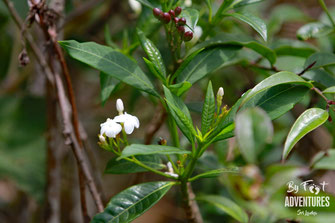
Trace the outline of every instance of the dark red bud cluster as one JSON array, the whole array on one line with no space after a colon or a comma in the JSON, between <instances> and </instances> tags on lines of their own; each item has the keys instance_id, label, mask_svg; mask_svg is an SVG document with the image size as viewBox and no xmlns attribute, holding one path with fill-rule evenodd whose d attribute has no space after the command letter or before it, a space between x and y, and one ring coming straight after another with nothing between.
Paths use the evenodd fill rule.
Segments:
<instances>
[{"instance_id":1,"label":"dark red bud cluster","mask_svg":"<svg viewBox=\"0 0 335 223\"><path fill-rule=\"evenodd\" d=\"M170 23L170 22L172 19L176 27L179 34L183 36L184 41L190 41L193 37L193 33L190 31L185 32L186 19L184 17L178 18L182 11L182 8L179 6L174 9L176 10L169 10L169 12L164 12L160 9L158 8L154 8L153 11L154 16L161 21L166 24Z\"/></svg>"}]
</instances>

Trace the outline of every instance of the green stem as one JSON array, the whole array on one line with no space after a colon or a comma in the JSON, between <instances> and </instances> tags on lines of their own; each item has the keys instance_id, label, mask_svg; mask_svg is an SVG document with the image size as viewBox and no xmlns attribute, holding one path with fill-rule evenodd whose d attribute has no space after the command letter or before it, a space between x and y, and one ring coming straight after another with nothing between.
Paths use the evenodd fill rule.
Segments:
<instances>
[{"instance_id":1,"label":"green stem","mask_svg":"<svg viewBox=\"0 0 335 223\"><path fill-rule=\"evenodd\" d=\"M324 10L332 24L332 25L335 29L335 22L330 13L329 12L329 11L324 1L325 0L319 0L319 4L320 4L323 10Z\"/></svg>"},{"instance_id":2,"label":"green stem","mask_svg":"<svg viewBox=\"0 0 335 223\"><path fill-rule=\"evenodd\" d=\"M122 122L122 133L125 144L127 147L129 145L126 132L125 132L124 128L124 124Z\"/></svg>"},{"instance_id":3,"label":"green stem","mask_svg":"<svg viewBox=\"0 0 335 223\"><path fill-rule=\"evenodd\" d=\"M169 113L168 118L169 130L172 138L173 144L175 147L180 148L179 136L178 133L177 126L175 122Z\"/></svg>"}]
</instances>

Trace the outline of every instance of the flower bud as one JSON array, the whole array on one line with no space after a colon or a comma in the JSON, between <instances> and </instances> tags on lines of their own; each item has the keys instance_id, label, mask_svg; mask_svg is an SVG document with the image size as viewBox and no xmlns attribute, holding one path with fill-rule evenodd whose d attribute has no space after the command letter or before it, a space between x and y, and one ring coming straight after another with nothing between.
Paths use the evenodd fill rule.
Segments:
<instances>
[{"instance_id":1,"label":"flower bud","mask_svg":"<svg viewBox=\"0 0 335 223\"><path fill-rule=\"evenodd\" d=\"M193 37L193 33L191 31L187 31L186 33L185 31L184 38L185 43L186 42L190 41Z\"/></svg>"},{"instance_id":2,"label":"flower bud","mask_svg":"<svg viewBox=\"0 0 335 223\"><path fill-rule=\"evenodd\" d=\"M169 10L169 12L168 12L173 19L175 17L175 13L174 10Z\"/></svg>"},{"instance_id":3,"label":"flower bud","mask_svg":"<svg viewBox=\"0 0 335 223\"><path fill-rule=\"evenodd\" d=\"M116 106L116 108L119 113L119 114L123 114L124 108L123 101L121 99L117 99Z\"/></svg>"},{"instance_id":4,"label":"flower bud","mask_svg":"<svg viewBox=\"0 0 335 223\"><path fill-rule=\"evenodd\" d=\"M177 29L180 34L183 35L185 32L185 27L183 26L179 26Z\"/></svg>"},{"instance_id":5,"label":"flower bud","mask_svg":"<svg viewBox=\"0 0 335 223\"><path fill-rule=\"evenodd\" d=\"M162 21L166 24L167 24L171 21L171 17L170 14L165 12L164 14L163 12Z\"/></svg>"},{"instance_id":6,"label":"flower bud","mask_svg":"<svg viewBox=\"0 0 335 223\"><path fill-rule=\"evenodd\" d=\"M100 143L105 144L106 142L106 140L104 136L99 134L98 136L99 138Z\"/></svg>"},{"instance_id":7,"label":"flower bud","mask_svg":"<svg viewBox=\"0 0 335 223\"><path fill-rule=\"evenodd\" d=\"M153 11L153 15L158 19L160 19L162 14L164 13L160 10L162 9L156 8L154 8Z\"/></svg>"},{"instance_id":8,"label":"flower bud","mask_svg":"<svg viewBox=\"0 0 335 223\"><path fill-rule=\"evenodd\" d=\"M141 3L137 2L139 1L133 0L128 0L130 8L137 14L135 15L139 15L140 14L142 10L142 6Z\"/></svg>"},{"instance_id":9,"label":"flower bud","mask_svg":"<svg viewBox=\"0 0 335 223\"><path fill-rule=\"evenodd\" d=\"M159 141L158 142L159 145L167 145L167 140L163 138L160 137Z\"/></svg>"},{"instance_id":10,"label":"flower bud","mask_svg":"<svg viewBox=\"0 0 335 223\"><path fill-rule=\"evenodd\" d=\"M220 87L217 93L217 97L223 97L224 93L224 89L221 87Z\"/></svg>"},{"instance_id":11,"label":"flower bud","mask_svg":"<svg viewBox=\"0 0 335 223\"><path fill-rule=\"evenodd\" d=\"M178 24L179 25L184 26L186 23L186 19L183 17L179 19Z\"/></svg>"},{"instance_id":12,"label":"flower bud","mask_svg":"<svg viewBox=\"0 0 335 223\"><path fill-rule=\"evenodd\" d=\"M174 11L175 12L175 16L179 16L182 11L182 8L179 6L177 6Z\"/></svg>"}]
</instances>

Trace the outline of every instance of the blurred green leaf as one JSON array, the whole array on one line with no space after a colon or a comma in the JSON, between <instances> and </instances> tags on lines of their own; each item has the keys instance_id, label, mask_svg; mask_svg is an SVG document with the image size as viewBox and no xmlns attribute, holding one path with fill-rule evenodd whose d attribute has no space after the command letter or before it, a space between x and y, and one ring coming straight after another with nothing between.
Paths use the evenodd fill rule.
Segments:
<instances>
[{"instance_id":1,"label":"blurred green leaf","mask_svg":"<svg viewBox=\"0 0 335 223\"><path fill-rule=\"evenodd\" d=\"M228 173L239 174L240 172L238 168L230 168L232 169L226 168L220 168L222 169L211 170L197 175L189 179L190 182L200 179L205 178L215 178L225 173Z\"/></svg>"},{"instance_id":2,"label":"blurred green leaf","mask_svg":"<svg viewBox=\"0 0 335 223\"><path fill-rule=\"evenodd\" d=\"M164 81L166 77L166 71L164 63L160 52L157 48L152 41L145 37L144 33L141 30L137 29L137 34L139 38L141 45L143 49L146 53L151 62L153 63L158 72L161 76Z\"/></svg>"},{"instance_id":3,"label":"blurred green leaf","mask_svg":"<svg viewBox=\"0 0 335 223\"><path fill-rule=\"evenodd\" d=\"M264 40L265 41L267 41L267 29L266 25L263 20L253 15L246 12L241 12L237 13L227 14L248 24L256 31L257 31Z\"/></svg>"},{"instance_id":4,"label":"blurred green leaf","mask_svg":"<svg viewBox=\"0 0 335 223\"><path fill-rule=\"evenodd\" d=\"M223 66L227 66L232 58L234 57L236 52L239 49L235 47L227 47L217 46L219 47L205 49L199 53L194 56L190 61L186 60L175 73L175 76L177 76L177 81L178 83L182 82L187 81L193 84L207 75ZM189 55L192 56L194 55Z\"/></svg>"},{"instance_id":5,"label":"blurred green leaf","mask_svg":"<svg viewBox=\"0 0 335 223\"><path fill-rule=\"evenodd\" d=\"M175 154L188 154L191 152L190 151L170 146L154 145L153 145L133 144L132 145L125 147L125 148L122 152L121 156L116 159L119 160L123 158L138 155L143 155L162 154L166 155Z\"/></svg>"},{"instance_id":6,"label":"blurred green leaf","mask_svg":"<svg viewBox=\"0 0 335 223\"><path fill-rule=\"evenodd\" d=\"M59 41L60 45L68 52L70 56L107 74L138 89L146 92L155 96L159 96L151 82L138 65L126 56L119 52L114 50L109 47L98 44L94 42L88 42L80 43L74 40L68 40L66 41Z\"/></svg>"},{"instance_id":7,"label":"blurred green leaf","mask_svg":"<svg viewBox=\"0 0 335 223\"><path fill-rule=\"evenodd\" d=\"M115 158L113 158L109 161L108 162L106 167L104 173L111 174L124 174L142 172L147 172L148 170L133 163L123 159L118 161L116 156ZM154 169L160 170L161 169L165 168L165 165L163 165L159 156L155 155L147 155L143 156L136 156L135 158L146 165Z\"/></svg>"},{"instance_id":8,"label":"blurred green leaf","mask_svg":"<svg viewBox=\"0 0 335 223\"><path fill-rule=\"evenodd\" d=\"M182 100L182 99L172 94L169 89L164 86L164 91L166 99L166 101L172 116L179 128L190 142L194 142L194 136L197 135L196 130L195 130L193 125L192 120L190 113L188 109Z\"/></svg>"},{"instance_id":9,"label":"blurred green leaf","mask_svg":"<svg viewBox=\"0 0 335 223\"><path fill-rule=\"evenodd\" d=\"M266 144L271 142L273 135L273 128L271 120L269 116L262 110L256 107L254 108L249 108L237 114L235 122L235 133L238 144L244 159L250 163L256 163L258 154L263 150Z\"/></svg>"},{"instance_id":10,"label":"blurred green leaf","mask_svg":"<svg viewBox=\"0 0 335 223\"><path fill-rule=\"evenodd\" d=\"M330 87L335 85L335 77L324 70L322 69L316 69L308 71L306 73L301 76L310 80L314 81L324 86L325 87Z\"/></svg>"},{"instance_id":11,"label":"blurred green leaf","mask_svg":"<svg viewBox=\"0 0 335 223\"><path fill-rule=\"evenodd\" d=\"M331 27L319 22L313 22L315 23L310 23L303 26L297 31L297 35L298 39L305 40L307 40L311 38L317 38L325 36L333 32L333 31L332 27Z\"/></svg>"},{"instance_id":12,"label":"blurred green leaf","mask_svg":"<svg viewBox=\"0 0 335 223\"><path fill-rule=\"evenodd\" d=\"M318 52L313 54L309 57L308 57L305 63L304 68L306 68L315 62L317 62L313 65L312 69L314 69L322 67L330 66L335 65L335 54L322 52Z\"/></svg>"},{"instance_id":13,"label":"blurred green leaf","mask_svg":"<svg viewBox=\"0 0 335 223\"><path fill-rule=\"evenodd\" d=\"M104 212L98 214L92 219L91 223L128 223L132 221L143 214L161 199L170 189L175 183L173 182L165 182L161 181L159 182L153 182L145 183L133 186L121 192L113 197L107 205Z\"/></svg>"},{"instance_id":14,"label":"blurred green leaf","mask_svg":"<svg viewBox=\"0 0 335 223\"><path fill-rule=\"evenodd\" d=\"M291 128L291 129L286 139L282 156L282 159L285 160L293 148L296 143L308 133L315 129L327 121L329 115L328 112L322 109L318 108L310 108L301 114L295 122Z\"/></svg>"},{"instance_id":15,"label":"blurred green leaf","mask_svg":"<svg viewBox=\"0 0 335 223\"><path fill-rule=\"evenodd\" d=\"M335 86L331 86L333 87L330 87L324 90L323 93L324 93L327 94L325 93L330 94L335 94Z\"/></svg>"},{"instance_id":16,"label":"blurred green leaf","mask_svg":"<svg viewBox=\"0 0 335 223\"><path fill-rule=\"evenodd\" d=\"M207 88L205 99L203 106L202 114L201 119L201 131L203 135L206 134L209 129L214 118L215 106L215 98L211 81L210 81Z\"/></svg>"},{"instance_id":17,"label":"blurred green leaf","mask_svg":"<svg viewBox=\"0 0 335 223\"><path fill-rule=\"evenodd\" d=\"M312 161L312 163L311 165L313 169L320 169L331 170L335 170L335 149L328 149L327 152L321 152L316 155L315 156Z\"/></svg>"},{"instance_id":18,"label":"blurred green leaf","mask_svg":"<svg viewBox=\"0 0 335 223\"><path fill-rule=\"evenodd\" d=\"M186 19L186 23L194 32L195 26L196 26L199 19L199 11L195 9L191 8L185 8L187 9L183 9L180 15L180 17L184 17Z\"/></svg>"},{"instance_id":19,"label":"blurred green leaf","mask_svg":"<svg viewBox=\"0 0 335 223\"><path fill-rule=\"evenodd\" d=\"M112 93L116 88L120 82L120 81L113 78L109 75L102 72L100 72L100 81L101 91L100 93L101 97L102 105L104 105Z\"/></svg>"},{"instance_id":20,"label":"blurred green leaf","mask_svg":"<svg viewBox=\"0 0 335 223\"><path fill-rule=\"evenodd\" d=\"M199 44L198 44L190 50L190 53L194 52L202 48L207 48L217 46L234 45L248 48L260 54L272 64L276 63L276 53L271 49L267 47L247 36L242 35L238 35L226 33L221 33L216 36Z\"/></svg>"},{"instance_id":21,"label":"blurred green leaf","mask_svg":"<svg viewBox=\"0 0 335 223\"><path fill-rule=\"evenodd\" d=\"M247 6L253 4L258 3L263 1L265 0L237 0L236 2L235 0L233 7L235 8L233 9L238 9L238 8Z\"/></svg>"},{"instance_id":22,"label":"blurred green leaf","mask_svg":"<svg viewBox=\"0 0 335 223\"><path fill-rule=\"evenodd\" d=\"M304 85L308 87L312 87L312 85L297 75L293 73L285 71L284 71L277 73L267 78L255 86L244 98L241 103L240 107L248 101L257 94L277 85L286 84L295 84Z\"/></svg>"},{"instance_id":23,"label":"blurred green leaf","mask_svg":"<svg viewBox=\"0 0 335 223\"><path fill-rule=\"evenodd\" d=\"M220 196L216 195L203 195L195 197L197 200L207 202L213 205L238 221L244 223L248 223L248 216L247 214L241 207L231 200L225 197Z\"/></svg>"},{"instance_id":24,"label":"blurred green leaf","mask_svg":"<svg viewBox=\"0 0 335 223\"><path fill-rule=\"evenodd\" d=\"M144 6L148 7L152 9L154 8L154 4L153 6L148 0L135 0L137 1L144 5Z\"/></svg>"},{"instance_id":25,"label":"blurred green leaf","mask_svg":"<svg viewBox=\"0 0 335 223\"><path fill-rule=\"evenodd\" d=\"M293 40L286 39L282 39L272 43L272 45L271 46L277 55L278 56L292 56L303 57L305 58L316 52L317 49L313 46L304 42Z\"/></svg>"}]
</instances>

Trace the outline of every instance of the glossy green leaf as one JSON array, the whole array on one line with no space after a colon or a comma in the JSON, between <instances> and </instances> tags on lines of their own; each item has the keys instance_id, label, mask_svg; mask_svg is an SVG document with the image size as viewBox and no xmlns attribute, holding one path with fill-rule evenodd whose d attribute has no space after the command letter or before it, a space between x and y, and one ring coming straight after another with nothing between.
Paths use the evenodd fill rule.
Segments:
<instances>
[{"instance_id":1,"label":"glossy green leaf","mask_svg":"<svg viewBox=\"0 0 335 223\"><path fill-rule=\"evenodd\" d=\"M214 178L218 177L223 174L228 173L239 174L240 172L238 168L220 168L222 169L211 170L200 174L193 177L189 179L190 182L203 178Z\"/></svg>"},{"instance_id":2,"label":"glossy green leaf","mask_svg":"<svg viewBox=\"0 0 335 223\"><path fill-rule=\"evenodd\" d=\"M193 125L192 120L190 113L188 109L182 100L182 99L172 94L169 89L164 86L164 90L166 101L172 116L179 128L189 141L192 142L194 141L194 136L197 135L196 130L195 130Z\"/></svg>"},{"instance_id":3,"label":"glossy green leaf","mask_svg":"<svg viewBox=\"0 0 335 223\"><path fill-rule=\"evenodd\" d=\"M172 85L169 85L169 89L170 89L172 93L179 97L180 96L182 95L188 90L192 87L192 84L186 81L184 82Z\"/></svg>"},{"instance_id":4,"label":"glossy green leaf","mask_svg":"<svg viewBox=\"0 0 335 223\"><path fill-rule=\"evenodd\" d=\"M215 98L213 90L212 84L210 81L207 88L207 90L203 107L201 119L201 131L203 135L206 134L210 127L214 117L215 107Z\"/></svg>"},{"instance_id":5,"label":"glossy green leaf","mask_svg":"<svg viewBox=\"0 0 335 223\"><path fill-rule=\"evenodd\" d=\"M238 13L228 14L231 16L248 24L257 32L261 35L260 36L265 40L263 41L267 41L267 28L265 22L261 19L251 14L244 12L240 12Z\"/></svg>"},{"instance_id":6,"label":"glossy green leaf","mask_svg":"<svg viewBox=\"0 0 335 223\"><path fill-rule=\"evenodd\" d=\"M113 197L107 205L104 212L98 214L92 219L91 223L128 223L132 221L143 214L161 199L169 190L175 183L173 182L165 182L161 181L159 182L153 182L145 183L133 186L121 192Z\"/></svg>"},{"instance_id":7,"label":"glossy green leaf","mask_svg":"<svg viewBox=\"0 0 335 223\"><path fill-rule=\"evenodd\" d=\"M148 170L133 163L123 159L118 161L116 156L115 158L113 158L109 161L108 162L106 167L104 173L109 174L126 174L131 173L144 172L148 171ZM146 165L154 169L160 170L161 169L165 168L165 165L162 164L161 160L158 155L147 155L143 156L136 156L135 158Z\"/></svg>"},{"instance_id":8,"label":"glossy green leaf","mask_svg":"<svg viewBox=\"0 0 335 223\"><path fill-rule=\"evenodd\" d=\"M202 48L207 48L215 46L223 45L234 45L248 48L258 53L268 60L273 65L276 61L276 53L271 49L265 46L251 38L247 36L230 34L228 33L221 33L216 36L199 44L198 44L189 51L192 52Z\"/></svg>"},{"instance_id":9,"label":"glossy green leaf","mask_svg":"<svg viewBox=\"0 0 335 223\"><path fill-rule=\"evenodd\" d=\"M191 8L185 8L187 9L183 9L179 17L183 17L186 19L186 23L194 32L195 26L196 26L199 19L199 11L195 9Z\"/></svg>"},{"instance_id":10,"label":"glossy green leaf","mask_svg":"<svg viewBox=\"0 0 335 223\"><path fill-rule=\"evenodd\" d=\"M304 85L308 87L312 87L312 85L297 75L293 73L285 71L284 71L277 73L267 78L258 84L246 95L242 101L240 107L253 97L259 93L277 85L286 84L295 84Z\"/></svg>"},{"instance_id":11,"label":"glossy green leaf","mask_svg":"<svg viewBox=\"0 0 335 223\"><path fill-rule=\"evenodd\" d=\"M177 81L178 83L182 82L187 81L193 84L207 75L221 67L229 65L230 60L234 57L236 52L239 49L235 47L226 47L218 46L220 47L206 49L197 54L189 61L184 61L188 64L182 64L180 68L176 71Z\"/></svg>"},{"instance_id":12,"label":"glossy green leaf","mask_svg":"<svg viewBox=\"0 0 335 223\"><path fill-rule=\"evenodd\" d=\"M331 27L319 22L313 22L315 23L310 23L303 26L297 31L297 37L302 40L307 40L311 38L317 38L328 35L329 34L333 31L332 27Z\"/></svg>"},{"instance_id":13,"label":"glossy green leaf","mask_svg":"<svg viewBox=\"0 0 335 223\"><path fill-rule=\"evenodd\" d=\"M312 163L312 168L315 169L334 170L335 170L335 149L329 149L328 148L327 153L323 151L317 154L313 159L311 163Z\"/></svg>"},{"instance_id":14,"label":"glossy green leaf","mask_svg":"<svg viewBox=\"0 0 335 223\"><path fill-rule=\"evenodd\" d=\"M160 52L151 40L148 39L141 30L137 29L137 34L139 38L141 45L143 49L146 53L149 59L154 65L155 67L164 79L166 78L166 71L164 63Z\"/></svg>"},{"instance_id":15,"label":"glossy green leaf","mask_svg":"<svg viewBox=\"0 0 335 223\"><path fill-rule=\"evenodd\" d=\"M281 116L293 108L295 104L302 100L305 96L308 91L309 93L309 88L305 86L295 85L289 85L291 84L286 85L280 85L272 87L252 97L249 101L244 104L240 111L244 110L245 108L254 107L259 107L263 109L268 115L272 120L277 118Z\"/></svg>"},{"instance_id":16,"label":"glossy green leaf","mask_svg":"<svg viewBox=\"0 0 335 223\"><path fill-rule=\"evenodd\" d=\"M314 63L315 62L317 62L313 65L313 69L320 68L320 67L333 66L335 65L335 54L322 52L318 52L311 55L306 61L304 66L305 68Z\"/></svg>"},{"instance_id":17,"label":"glossy green leaf","mask_svg":"<svg viewBox=\"0 0 335 223\"><path fill-rule=\"evenodd\" d=\"M119 160L125 157L127 157L139 155L143 155L160 154L166 155L177 154L188 154L191 152L190 151L170 146L156 145L149 145L137 144L133 144L124 148L121 155L117 160Z\"/></svg>"},{"instance_id":18,"label":"glossy green leaf","mask_svg":"<svg viewBox=\"0 0 335 223\"><path fill-rule=\"evenodd\" d=\"M323 93L328 94L335 94L335 86L331 86L333 87L330 87L324 90Z\"/></svg>"},{"instance_id":19,"label":"glossy green leaf","mask_svg":"<svg viewBox=\"0 0 335 223\"><path fill-rule=\"evenodd\" d=\"M216 24L222 19L224 15L222 14L225 12L230 9L232 5L235 0L224 0L226 1L222 1L222 2L214 17L214 22L212 23Z\"/></svg>"},{"instance_id":20,"label":"glossy green leaf","mask_svg":"<svg viewBox=\"0 0 335 223\"><path fill-rule=\"evenodd\" d=\"M263 1L265 0L238 0L237 2L236 0L233 6L234 6L234 9L238 9L238 8L247 6L249 5L258 3Z\"/></svg>"},{"instance_id":21,"label":"glossy green leaf","mask_svg":"<svg viewBox=\"0 0 335 223\"><path fill-rule=\"evenodd\" d=\"M285 160L297 142L308 133L315 129L321 125L326 121L327 121L329 115L328 112L322 109L318 108L310 108L301 114L295 122L291 128L291 129L286 139L283 152L282 159Z\"/></svg>"},{"instance_id":22,"label":"glossy green leaf","mask_svg":"<svg viewBox=\"0 0 335 223\"><path fill-rule=\"evenodd\" d=\"M137 64L126 56L119 52L114 50L109 47L98 44L94 42L88 42L80 43L76 41L72 40L66 41L59 41L60 45L68 52L70 56L99 70L109 75L138 89L146 92L153 95L158 96L158 93L156 92L152 83Z\"/></svg>"},{"instance_id":23,"label":"glossy green leaf","mask_svg":"<svg viewBox=\"0 0 335 223\"><path fill-rule=\"evenodd\" d=\"M273 128L271 120L267 114L262 110L256 107L254 108L250 108L238 113L236 117L235 124L235 133L236 137L239 147L244 159L250 163L256 163L258 154L264 149L266 144L271 142L273 135Z\"/></svg>"},{"instance_id":24,"label":"glossy green leaf","mask_svg":"<svg viewBox=\"0 0 335 223\"><path fill-rule=\"evenodd\" d=\"M165 81L165 77L163 77L161 73L160 73L152 62L144 57L143 58L143 59L151 73L157 78L163 82Z\"/></svg>"},{"instance_id":25,"label":"glossy green leaf","mask_svg":"<svg viewBox=\"0 0 335 223\"><path fill-rule=\"evenodd\" d=\"M322 69L316 69L308 71L306 73L301 76L306 79L314 81L324 86L324 87L328 87L335 86L335 77L326 71Z\"/></svg>"},{"instance_id":26,"label":"glossy green leaf","mask_svg":"<svg viewBox=\"0 0 335 223\"><path fill-rule=\"evenodd\" d=\"M106 74L102 72L100 74L100 80L101 92L100 92L102 104L103 106L108 99L112 93L116 88L120 82L120 81L113 78L109 75Z\"/></svg>"},{"instance_id":27,"label":"glossy green leaf","mask_svg":"<svg viewBox=\"0 0 335 223\"><path fill-rule=\"evenodd\" d=\"M217 195L203 195L201 196L197 196L196 198L197 200L206 202L213 205L238 221L244 223L248 223L248 216L246 212L238 205L234 202L228 198Z\"/></svg>"}]
</instances>

